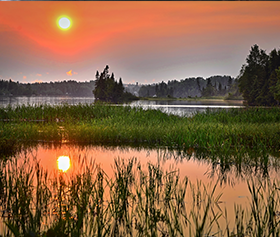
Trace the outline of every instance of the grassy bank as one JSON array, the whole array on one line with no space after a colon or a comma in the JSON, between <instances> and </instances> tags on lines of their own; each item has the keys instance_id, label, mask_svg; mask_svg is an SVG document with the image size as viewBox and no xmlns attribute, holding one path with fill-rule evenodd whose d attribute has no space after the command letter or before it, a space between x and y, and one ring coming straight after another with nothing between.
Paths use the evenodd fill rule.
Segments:
<instances>
[{"instance_id":1,"label":"grassy bank","mask_svg":"<svg viewBox=\"0 0 280 237\"><path fill-rule=\"evenodd\" d=\"M230 149L239 150L245 148L276 151L280 149L280 108L253 108L224 110L212 111L208 110L204 113L199 113L190 118L170 115L154 110L145 110L141 108L132 108L128 106L88 105L67 105L55 106L42 105L38 106L24 106L0 108L0 146L2 153L9 152L14 149L18 148L23 144L31 142L67 142L112 145L146 145L154 147L159 146L165 146L182 149L186 149L193 148L216 152L225 152Z\"/></svg>"},{"instance_id":2,"label":"grassy bank","mask_svg":"<svg viewBox=\"0 0 280 237\"><path fill-rule=\"evenodd\" d=\"M3 226L0 230L0 236L60 236L191 236L276 236L280 235L279 216L279 184L268 179L260 181L252 180L248 181L248 188L251 195L247 208L240 206L235 207L235 218L227 218L227 211L220 206L222 194L216 192L216 184L190 183L186 177L181 179L177 170L163 170L160 166L149 164L143 168L136 159L124 160L120 158L115 160L113 168L113 176L109 177L99 166L90 160L81 158L72 166L76 168L73 173L51 173L45 170L33 157L32 160L24 160L20 165L17 159L10 160L5 163L1 162L0 190L1 212L0 222Z\"/></svg>"}]
</instances>

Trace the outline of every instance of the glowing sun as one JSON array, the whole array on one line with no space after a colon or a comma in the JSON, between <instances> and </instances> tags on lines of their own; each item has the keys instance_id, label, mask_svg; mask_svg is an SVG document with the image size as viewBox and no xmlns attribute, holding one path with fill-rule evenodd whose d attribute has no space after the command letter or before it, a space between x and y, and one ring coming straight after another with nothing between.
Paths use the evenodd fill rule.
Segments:
<instances>
[{"instance_id":1,"label":"glowing sun","mask_svg":"<svg viewBox=\"0 0 280 237\"><path fill-rule=\"evenodd\" d=\"M70 17L66 16L60 16L57 20L57 25L63 30L69 30L67 29L71 28L72 22Z\"/></svg>"},{"instance_id":2,"label":"glowing sun","mask_svg":"<svg viewBox=\"0 0 280 237\"><path fill-rule=\"evenodd\" d=\"M67 156L60 156L57 160L58 169L64 172L66 172L70 167L70 158Z\"/></svg>"}]
</instances>

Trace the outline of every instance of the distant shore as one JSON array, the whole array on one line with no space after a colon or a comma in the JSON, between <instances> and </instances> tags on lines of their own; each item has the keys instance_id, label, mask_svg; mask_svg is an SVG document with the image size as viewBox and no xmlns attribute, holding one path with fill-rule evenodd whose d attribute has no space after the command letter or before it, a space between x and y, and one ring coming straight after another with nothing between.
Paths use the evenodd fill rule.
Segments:
<instances>
[{"instance_id":1,"label":"distant shore","mask_svg":"<svg viewBox=\"0 0 280 237\"><path fill-rule=\"evenodd\" d=\"M200 97L182 98L164 97L139 97L140 100L149 100L154 101L152 100L159 101L167 101L165 100L172 101L233 101L236 103L238 103L243 104L244 100L240 98L231 98L229 99L224 97L220 97L216 96L217 97Z\"/></svg>"}]
</instances>

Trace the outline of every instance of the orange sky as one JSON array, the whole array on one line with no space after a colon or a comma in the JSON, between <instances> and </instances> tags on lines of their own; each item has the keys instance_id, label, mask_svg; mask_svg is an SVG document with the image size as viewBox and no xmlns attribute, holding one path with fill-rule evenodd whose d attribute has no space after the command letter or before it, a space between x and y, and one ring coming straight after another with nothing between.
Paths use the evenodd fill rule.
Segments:
<instances>
[{"instance_id":1,"label":"orange sky","mask_svg":"<svg viewBox=\"0 0 280 237\"><path fill-rule=\"evenodd\" d=\"M9 2L0 2L0 64L0 78L11 78L16 81L34 81L39 79L43 81L71 79L75 79L83 81L93 79L96 70L102 70L108 64L117 77L122 77L125 83L136 81L141 83L185 78L193 76L201 76L206 77L219 74L237 76L240 69L252 45L257 44L268 52L272 49L279 47L280 37L279 29L280 25L280 2L131 2L65 2ZM56 20L61 15L67 15L72 18L73 26L67 31L61 31L56 24Z\"/></svg>"}]
</instances>

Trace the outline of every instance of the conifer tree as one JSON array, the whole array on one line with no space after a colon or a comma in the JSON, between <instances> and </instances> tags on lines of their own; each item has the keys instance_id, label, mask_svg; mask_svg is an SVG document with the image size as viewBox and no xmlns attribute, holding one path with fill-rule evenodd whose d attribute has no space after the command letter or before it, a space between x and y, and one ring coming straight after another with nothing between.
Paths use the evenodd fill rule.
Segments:
<instances>
[{"instance_id":1,"label":"conifer tree","mask_svg":"<svg viewBox=\"0 0 280 237\"><path fill-rule=\"evenodd\" d=\"M246 64L242 66L238 80L240 92L242 93L244 99L248 105L263 105L268 106L277 104L275 94L277 94L277 75L276 71L280 64L280 52L275 49L271 51L271 52L268 56L263 49L259 49L258 45L252 46L249 54L246 59Z\"/></svg>"},{"instance_id":2,"label":"conifer tree","mask_svg":"<svg viewBox=\"0 0 280 237\"><path fill-rule=\"evenodd\" d=\"M136 99L136 97L131 94L126 92L125 94L124 89L124 88L121 77L119 80L119 82L115 81L114 73L113 72L110 76L109 71L109 67L107 64L105 68L101 74L97 71L96 76L95 88L93 91L94 95L96 99L101 101L117 103L122 102L126 99L125 97L129 98L130 99Z\"/></svg>"}]
</instances>

